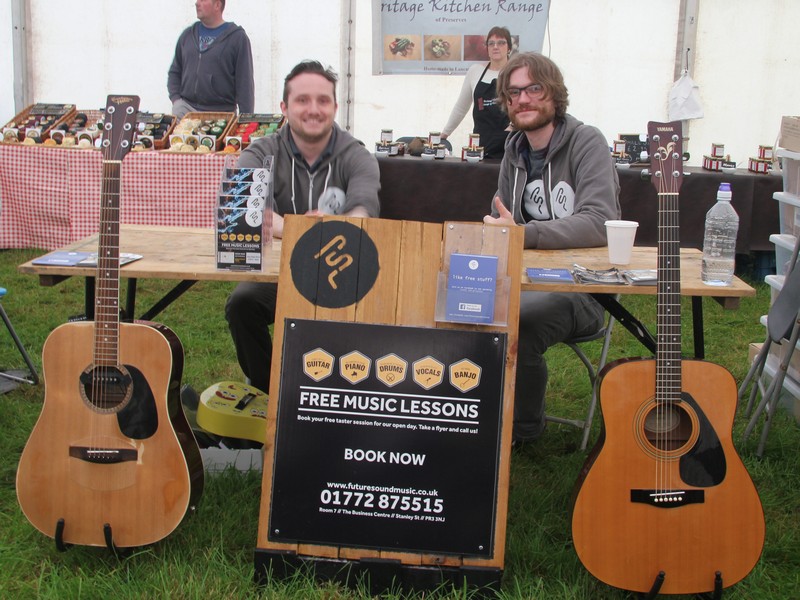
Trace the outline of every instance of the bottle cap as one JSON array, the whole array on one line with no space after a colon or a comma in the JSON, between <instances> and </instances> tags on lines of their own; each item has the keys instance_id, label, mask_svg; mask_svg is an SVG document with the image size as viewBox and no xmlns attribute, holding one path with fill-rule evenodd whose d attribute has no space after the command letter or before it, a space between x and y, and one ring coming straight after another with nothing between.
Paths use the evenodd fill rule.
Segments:
<instances>
[{"instance_id":1,"label":"bottle cap","mask_svg":"<svg viewBox=\"0 0 800 600\"><path fill-rule=\"evenodd\" d=\"M720 183L720 186L718 191L723 192L730 192L731 190L730 183L722 182L724 183Z\"/></svg>"}]
</instances>

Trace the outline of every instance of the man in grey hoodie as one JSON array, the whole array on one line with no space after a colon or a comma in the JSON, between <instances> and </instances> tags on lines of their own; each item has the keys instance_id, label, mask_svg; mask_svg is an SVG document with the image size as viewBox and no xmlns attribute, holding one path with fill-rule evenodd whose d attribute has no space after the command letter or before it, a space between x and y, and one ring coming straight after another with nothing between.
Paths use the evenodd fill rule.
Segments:
<instances>
[{"instance_id":1,"label":"man in grey hoodie","mask_svg":"<svg viewBox=\"0 0 800 600\"><path fill-rule=\"evenodd\" d=\"M619 218L619 183L606 140L598 129L583 123L566 113L568 94L560 69L549 58L537 53L522 53L511 59L498 77L498 94L515 130L507 140L491 214L483 218L485 223L524 226L524 247L529 248L553 249L601 246L607 245L604 221ZM602 307L587 294L526 292L521 297L513 440L518 443L537 439L545 429L545 396L547 381L547 366L543 355L548 347L572 337L594 333L602 326L604 314Z\"/></svg>"},{"instance_id":2,"label":"man in grey hoodie","mask_svg":"<svg viewBox=\"0 0 800 600\"><path fill-rule=\"evenodd\" d=\"M235 112L254 113L254 89L253 62L250 41L244 29L232 22L225 22L222 15L225 7L225 0L196 0L195 5L198 21L184 30L178 40L173 61L168 72L168 93L173 105L172 112L179 120L188 112Z\"/></svg>"},{"instance_id":3,"label":"man in grey hoodie","mask_svg":"<svg viewBox=\"0 0 800 600\"><path fill-rule=\"evenodd\" d=\"M266 157L273 157L273 236L281 238L283 230L283 214L336 214L361 217L377 217L379 213L380 174L377 161L361 142L335 124L337 75L316 61L304 61L294 67L285 80L281 109L288 123L274 134L255 140L242 153L238 162L238 167L264 167ZM274 321L277 295L277 284L241 282L227 300L225 312L241 368L252 385L268 393L272 350L272 343L268 328Z\"/></svg>"}]
</instances>

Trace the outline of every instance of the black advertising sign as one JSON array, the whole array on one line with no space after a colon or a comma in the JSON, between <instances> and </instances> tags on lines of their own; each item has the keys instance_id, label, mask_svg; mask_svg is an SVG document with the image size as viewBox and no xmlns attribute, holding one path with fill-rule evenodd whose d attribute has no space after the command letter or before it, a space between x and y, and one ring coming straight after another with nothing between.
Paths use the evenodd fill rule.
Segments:
<instances>
[{"instance_id":1,"label":"black advertising sign","mask_svg":"<svg viewBox=\"0 0 800 600\"><path fill-rule=\"evenodd\" d=\"M488 557L492 554L496 511L503 388L507 336L500 333L286 319L268 535L270 541L358 547Z\"/></svg>"}]
</instances>

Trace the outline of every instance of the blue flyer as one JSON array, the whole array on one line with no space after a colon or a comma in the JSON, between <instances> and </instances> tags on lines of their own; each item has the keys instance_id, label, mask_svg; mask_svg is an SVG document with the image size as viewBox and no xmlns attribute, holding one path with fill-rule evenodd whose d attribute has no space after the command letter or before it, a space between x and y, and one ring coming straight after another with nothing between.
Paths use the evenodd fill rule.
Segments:
<instances>
[{"instance_id":1,"label":"blue flyer","mask_svg":"<svg viewBox=\"0 0 800 600\"><path fill-rule=\"evenodd\" d=\"M529 267L526 272L531 281L543 282L564 283L562 282L574 283L574 279L572 274L567 268L547 268Z\"/></svg>"},{"instance_id":2,"label":"blue flyer","mask_svg":"<svg viewBox=\"0 0 800 600\"><path fill-rule=\"evenodd\" d=\"M473 323L493 323L494 308L497 280L498 256L491 256L453 253L450 258L450 267L448 279L446 303L446 320L451 321Z\"/></svg>"}]
</instances>

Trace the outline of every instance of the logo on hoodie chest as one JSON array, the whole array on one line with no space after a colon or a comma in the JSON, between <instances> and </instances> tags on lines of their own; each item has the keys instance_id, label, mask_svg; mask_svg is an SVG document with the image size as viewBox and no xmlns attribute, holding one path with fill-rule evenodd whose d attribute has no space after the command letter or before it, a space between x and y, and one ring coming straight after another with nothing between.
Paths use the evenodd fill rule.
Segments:
<instances>
[{"instance_id":1,"label":"logo on hoodie chest","mask_svg":"<svg viewBox=\"0 0 800 600\"><path fill-rule=\"evenodd\" d=\"M557 219L572 215L574 211L575 192L570 185L563 181L558 182L551 192L549 203L545 194L544 180L538 179L528 183L523 193L523 204L529 216L536 220L549 220L553 218Z\"/></svg>"}]
</instances>

